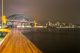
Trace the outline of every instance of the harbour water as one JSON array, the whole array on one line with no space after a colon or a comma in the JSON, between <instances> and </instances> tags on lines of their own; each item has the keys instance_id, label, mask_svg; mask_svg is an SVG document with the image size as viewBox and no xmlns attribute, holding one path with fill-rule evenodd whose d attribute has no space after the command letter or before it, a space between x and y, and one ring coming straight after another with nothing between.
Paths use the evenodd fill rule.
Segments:
<instances>
[{"instance_id":1,"label":"harbour water","mask_svg":"<svg viewBox=\"0 0 80 53\"><path fill-rule=\"evenodd\" d=\"M37 30L31 29L31 31L30 31L25 30L27 29L23 30L23 34L29 38L33 43L45 53L80 53L80 29L77 28L73 29L74 28L70 29L71 28L67 29L48 29L50 30L46 29L35 29Z\"/></svg>"}]
</instances>

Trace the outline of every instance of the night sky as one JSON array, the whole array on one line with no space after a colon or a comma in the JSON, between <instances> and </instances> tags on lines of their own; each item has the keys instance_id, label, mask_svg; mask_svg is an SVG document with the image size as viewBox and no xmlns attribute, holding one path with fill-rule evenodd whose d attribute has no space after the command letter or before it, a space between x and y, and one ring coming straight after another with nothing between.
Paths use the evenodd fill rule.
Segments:
<instances>
[{"instance_id":1,"label":"night sky","mask_svg":"<svg viewBox=\"0 0 80 53\"><path fill-rule=\"evenodd\" d=\"M4 8L5 13L3 13L7 16L9 16L13 14L23 14L31 16L36 16L38 21L45 22L47 22L49 20L54 21L52 22L59 21L70 22L76 24L80 24L80 0L4 0L4 4L5 2L4 6L5 10ZM1 11L1 0L0 1L0 13ZM0 14L1 16L1 12Z\"/></svg>"}]
</instances>

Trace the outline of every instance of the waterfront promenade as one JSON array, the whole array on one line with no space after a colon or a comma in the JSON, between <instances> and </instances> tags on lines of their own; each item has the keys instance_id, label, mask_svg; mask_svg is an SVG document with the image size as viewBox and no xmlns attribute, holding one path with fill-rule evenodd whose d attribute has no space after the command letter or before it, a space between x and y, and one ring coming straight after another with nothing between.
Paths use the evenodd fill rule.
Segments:
<instances>
[{"instance_id":1,"label":"waterfront promenade","mask_svg":"<svg viewBox=\"0 0 80 53\"><path fill-rule=\"evenodd\" d=\"M29 39L22 34L19 30L15 29L14 29L6 35L2 42L0 46L0 53L42 53Z\"/></svg>"}]
</instances>

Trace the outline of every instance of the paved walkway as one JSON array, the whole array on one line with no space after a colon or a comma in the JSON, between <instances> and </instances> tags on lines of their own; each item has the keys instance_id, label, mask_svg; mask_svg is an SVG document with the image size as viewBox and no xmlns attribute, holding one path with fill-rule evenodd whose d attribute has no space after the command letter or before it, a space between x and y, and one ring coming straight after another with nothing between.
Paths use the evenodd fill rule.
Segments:
<instances>
[{"instance_id":1,"label":"paved walkway","mask_svg":"<svg viewBox=\"0 0 80 53\"><path fill-rule=\"evenodd\" d=\"M0 53L42 53L29 39L24 36L21 32L16 29L15 29L13 30L11 31L13 32L8 33L4 39L1 45L0 46Z\"/></svg>"}]
</instances>

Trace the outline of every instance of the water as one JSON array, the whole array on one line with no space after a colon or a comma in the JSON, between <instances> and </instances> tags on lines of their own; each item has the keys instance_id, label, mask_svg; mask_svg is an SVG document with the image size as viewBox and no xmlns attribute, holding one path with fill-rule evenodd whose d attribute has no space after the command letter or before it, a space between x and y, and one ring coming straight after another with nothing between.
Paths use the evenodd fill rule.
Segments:
<instances>
[{"instance_id":1,"label":"water","mask_svg":"<svg viewBox=\"0 0 80 53\"><path fill-rule=\"evenodd\" d=\"M27 31L27 30L22 33L26 35L25 36L29 38L33 43L45 53L80 53L80 29L51 29L51 31L48 31L48 28L47 30L39 29L35 31L34 29L32 32L32 30L28 32Z\"/></svg>"}]
</instances>

